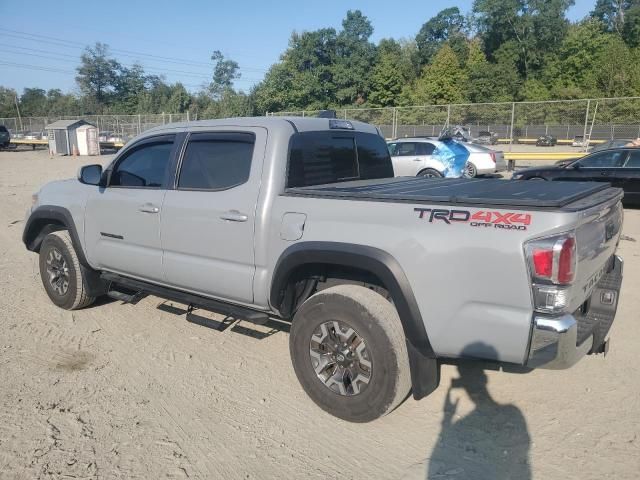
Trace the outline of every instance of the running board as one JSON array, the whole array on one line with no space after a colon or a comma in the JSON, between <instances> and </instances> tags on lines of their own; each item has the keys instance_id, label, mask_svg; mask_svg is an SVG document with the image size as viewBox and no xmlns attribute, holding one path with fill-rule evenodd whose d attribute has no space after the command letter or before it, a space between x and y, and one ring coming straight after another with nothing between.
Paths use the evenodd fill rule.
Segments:
<instances>
[{"instance_id":1,"label":"running board","mask_svg":"<svg viewBox=\"0 0 640 480\"><path fill-rule=\"evenodd\" d=\"M264 312L257 311L244 307L204 297L194 294L161 286L138 280L133 279L109 272L103 272L100 277L106 281L133 291L139 292L132 296L112 289L109 293L110 297L112 293L127 297L134 297L140 294L148 294L185 304L190 307L198 308L240 319L253 323L261 325L265 324L269 319L269 315ZM121 299L117 296L111 298Z\"/></svg>"},{"instance_id":2,"label":"running board","mask_svg":"<svg viewBox=\"0 0 640 480\"><path fill-rule=\"evenodd\" d=\"M121 291L115 290L109 290L106 295L116 300L121 301L125 303L136 304L144 297L144 293L139 291L132 294L129 294Z\"/></svg>"}]
</instances>

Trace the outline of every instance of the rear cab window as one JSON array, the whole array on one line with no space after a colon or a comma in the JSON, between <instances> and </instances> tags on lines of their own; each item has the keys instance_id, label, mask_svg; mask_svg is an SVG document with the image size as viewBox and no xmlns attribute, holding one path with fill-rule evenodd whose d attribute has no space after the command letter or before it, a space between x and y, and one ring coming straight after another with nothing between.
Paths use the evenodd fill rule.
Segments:
<instances>
[{"instance_id":1,"label":"rear cab window","mask_svg":"<svg viewBox=\"0 0 640 480\"><path fill-rule=\"evenodd\" d=\"M230 189L243 184L248 180L250 174L255 138L254 134L234 132L230 133L194 133L189 138L180 170L177 187L181 190L197 190L216 191Z\"/></svg>"},{"instance_id":2,"label":"rear cab window","mask_svg":"<svg viewBox=\"0 0 640 480\"><path fill-rule=\"evenodd\" d=\"M392 163L386 143L379 135L360 132L347 132L320 131L316 132L302 132L293 135L290 146L288 171L287 176L287 188L292 188L360 180L390 178L394 176Z\"/></svg>"}]
</instances>

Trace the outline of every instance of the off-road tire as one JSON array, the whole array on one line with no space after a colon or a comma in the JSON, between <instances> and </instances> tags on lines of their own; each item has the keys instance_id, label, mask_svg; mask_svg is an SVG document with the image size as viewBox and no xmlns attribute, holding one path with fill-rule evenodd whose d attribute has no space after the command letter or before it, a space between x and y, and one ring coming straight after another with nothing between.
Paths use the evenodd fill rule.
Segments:
<instances>
[{"instance_id":1,"label":"off-road tire","mask_svg":"<svg viewBox=\"0 0 640 480\"><path fill-rule=\"evenodd\" d=\"M358 285L339 285L319 292L308 298L296 313L291 326L289 345L294 370L305 392L321 408L332 415L351 422L369 422L387 414L393 410L407 397L411 387L410 370L405 336L398 314L392 303L374 291ZM334 320L351 327L360 335L365 343L372 368L369 383L356 395L346 396L333 391L319 379L313 367L310 352L311 337L323 323Z\"/></svg>"},{"instance_id":2,"label":"off-road tire","mask_svg":"<svg viewBox=\"0 0 640 480\"><path fill-rule=\"evenodd\" d=\"M39 254L39 266L41 279L45 290L52 302L56 305L67 310L73 310L83 308L94 302L95 298L88 295L86 281L70 236L67 230L61 230L50 233L46 236L42 243ZM60 253L66 262L66 267L68 271L68 287L64 293L57 292L49 281L49 275L47 271L47 259L53 249Z\"/></svg>"}]
</instances>

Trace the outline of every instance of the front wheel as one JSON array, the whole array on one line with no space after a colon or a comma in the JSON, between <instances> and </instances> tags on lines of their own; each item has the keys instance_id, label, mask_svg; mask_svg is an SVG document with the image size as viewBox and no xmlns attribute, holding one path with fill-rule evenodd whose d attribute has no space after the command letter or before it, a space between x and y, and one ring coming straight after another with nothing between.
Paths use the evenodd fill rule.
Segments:
<instances>
[{"instance_id":1,"label":"front wheel","mask_svg":"<svg viewBox=\"0 0 640 480\"><path fill-rule=\"evenodd\" d=\"M436 170L431 168L428 168L421 171L417 174L418 177L429 178L442 178L443 176L440 172Z\"/></svg>"},{"instance_id":2,"label":"front wheel","mask_svg":"<svg viewBox=\"0 0 640 480\"><path fill-rule=\"evenodd\" d=\"M42 243L39 254L39 267L41 279L46 292L53 303L64 309L71 310L82 308L91 304L96 299L87 295L87 288L85 279L69 233L63 230L53 232L47 235Z\"/></svg>"},{"instance_id":3,"label":"front wheel","mask_svg":"<svg viewBox=\"0 0 640 480\"><path fill-rule=\"evenodd\" d=\"M368 422L387 414L399 405L408 395L411 385L408 356L404 334L398 314L392 304L378 293L359 285L339 285L319 292L308 298L295 315L290 332L290 351L294 370L304 390L318 406L332 415L351 422Z\"/></svg>"}]
</instances>

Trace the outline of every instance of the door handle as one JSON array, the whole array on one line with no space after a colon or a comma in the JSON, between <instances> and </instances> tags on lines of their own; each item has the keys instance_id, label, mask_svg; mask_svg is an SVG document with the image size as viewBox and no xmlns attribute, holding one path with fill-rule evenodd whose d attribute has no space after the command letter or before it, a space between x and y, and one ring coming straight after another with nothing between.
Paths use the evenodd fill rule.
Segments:
<instances>
[{"instance_id":1,"label":"door handle","mask_svg":"<svg viewBox=\"0 0 640 480\"><path fill-rule=\"evenodd\" d=\"M413 161L418 162L422 160L419 158L414 158Z\"/></svg>"},{"instance_id":2,"label":"door handle","mask_svg":"<svg viewBox=\"0 0 640 480\"><path fill-rule=\"evenodd\" d=\"M611 172L608 172L605 171L601 172L602 177L603 176L607 176L611 175Z\"/></svg>"},{"instance_id":3,"label":"door handle","mask_svg":"<svg viewBox=\"0 0 640 480\"><path fill-rule=\"evenodd\" d=\"M248 220L248 216L245 214L243 214L236 210L230 210L220 215L220 219L237 222L245 222Z\"/></svg>"},{"instance_id":4,"label":"door handle","mask_svg":"<svg viewBox=\"0 0 640 480\"><path fill-rule=\"evenodd\" d=\"M150 204L145 204L139 207L139 211L145 213L159 213L160 209L160 208L154 205Z\"/></svg>"}]
</instances>

